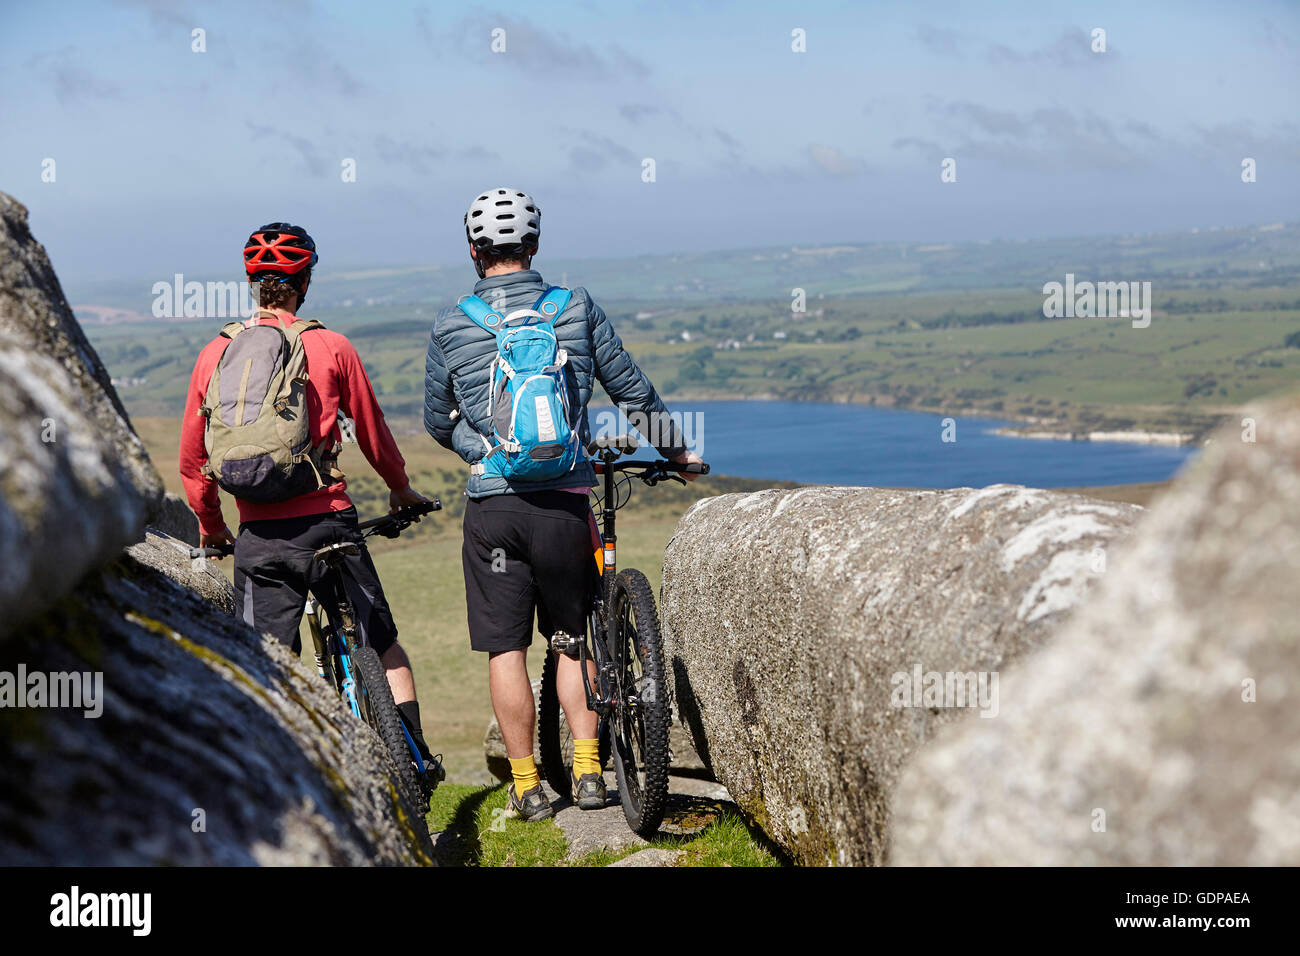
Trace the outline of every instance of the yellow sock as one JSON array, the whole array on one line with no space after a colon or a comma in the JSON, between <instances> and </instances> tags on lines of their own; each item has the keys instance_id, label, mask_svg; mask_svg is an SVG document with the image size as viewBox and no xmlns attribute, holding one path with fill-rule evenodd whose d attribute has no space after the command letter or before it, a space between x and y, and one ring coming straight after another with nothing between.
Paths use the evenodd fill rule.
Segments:
<instances>
[{"instance_id":1,"label":"yellow sock","mask_svg":"<svg viewBox=\"0 0 1300 956\"><path fill-rule=\"evenodd\" d=\"M593 773L598 775L601 771L599 757L599 743L597 738L590 739L574 739L573 770L574 777L580 779L584 774Z\"/></svg>"},{"instance_id":2,"label":"yellow sock","mask_svg":"<svg viewBox=\"0 0 1300 956\"><path fill-rule=\"evenodd\" d=\"M540 780L533 756L530 754L522 758L509 758L516 795L521 798L527 791L540 784Z\"/></svg>"}]
</instances>

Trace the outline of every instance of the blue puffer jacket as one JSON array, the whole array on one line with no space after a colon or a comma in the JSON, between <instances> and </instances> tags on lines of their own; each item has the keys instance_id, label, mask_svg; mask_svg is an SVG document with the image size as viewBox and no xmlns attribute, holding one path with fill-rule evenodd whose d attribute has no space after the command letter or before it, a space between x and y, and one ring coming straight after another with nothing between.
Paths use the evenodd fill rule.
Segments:
<instances>
[{"instance_id":1,"label":"blue puffer jacket","mask_svg":"<svg viewBox=\"0 0 1300 956\"><path fill-rule=\"evenodd\" d=\"M425 427L432 437L473 465L488 451L483 438L492 439L492 427L488 412L490 386L488 369L497 352L494 336L472 322L457 306L450 306L438 315L431 331L426 368ZM657 449L668 458L684 451L680 429L669 424L667 409L654 388L626 350L605 313L582 288L575 288L568 306L554 322L559 347L568 351L568 399L584 449L591 436L586 411L596 380L635 424L638 414L653 416L661 431L655 437L672 442ZM526 270L480 280L473 292L503 314L533 306L548 286L536 270ZM581 459L570 474L550 482L511 482L498 477L471 474L466 493L475 498L499 494L594 485L597 479L589 462Z\"/></svg>"}]
</instances>

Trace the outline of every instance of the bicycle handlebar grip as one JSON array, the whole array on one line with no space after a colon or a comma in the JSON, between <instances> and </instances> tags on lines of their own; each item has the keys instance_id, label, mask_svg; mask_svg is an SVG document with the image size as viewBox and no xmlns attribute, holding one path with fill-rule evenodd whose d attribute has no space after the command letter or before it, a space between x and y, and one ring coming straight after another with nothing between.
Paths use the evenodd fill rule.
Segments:
<instances>
[{"instance_id":1,"label":"bicycle handlebar grip","mask_svg":"<svg viewBox=\"0 0 1300 956\"><path fill-rule=\"evenodd\" d=\"M189 553L190 559L194 559L210 557L220 557L231 556L234 552L234 548L228 545L221 545L216 547L198 548L191 548Z\"/></svg>"},{"instance_id":2,"label":"bicycle handlebar grip","mask_svg":"<svg viewBox=\"0 0 1300 956\"><path fill-rule=\"evenodd\" d=\"M401 519L412 518L416 518L441 510L442 506L440 500L435 497L424 503L411 506L401 509L390 517Z\"/></svg>"},{"instance_id":3,"label":"bicycle handlebar grip","mask_svg":"<svg viewBox=\"0 0 1300 956\"><path fill-rule=\"evenodd\" d=\"M695 474L706 475L710 473L710 466L706 463L692 463L684 464L673 462L665 462L664 465L667 470L680 473L691 473Z\"/></svg>"},{"instance_id":4,"label":"bicycle handlebar grip","mask_svg":"<svg viewBox=\"0 0 1300 956\"><path fill-rule=\"evenodd\" d=\"M397 522L418 520L419 517L441 510L442 506L439 498L435 497L426 502L418 505L407 506L395 512L359 523L358 527L365 532Z\"/></svg>"}]
</instances>

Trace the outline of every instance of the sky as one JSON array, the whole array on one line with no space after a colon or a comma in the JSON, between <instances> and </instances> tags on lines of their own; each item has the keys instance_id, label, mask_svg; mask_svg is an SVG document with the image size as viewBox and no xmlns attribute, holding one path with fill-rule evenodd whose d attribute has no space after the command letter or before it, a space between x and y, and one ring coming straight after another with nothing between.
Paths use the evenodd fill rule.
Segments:
<instances>
[{"instance_id":1,"label":"sky","mask_svg":"<svg viewBox=\"0 0 1300 956\"><path fill-rule=\"evenodd\" d=\"M558 2L481 6L407 2L133 0L44 4L0 0L0 187L30 207L32 227L66 282L238 270L243 239L264 221L287 220L305 225L319 242L322 269L450 264L465 258L462 214L479 191L502 184L532 193L543 210L542 253L569 258L886 240L942 241L1155 232L1300 219L1300 4L1294 0L957 3ZM1241 163L1255 159L1256 182L1242 183ZM944 160L955 160L956 182L940 181ZM1105 30L1105 52L1093 52L1095 29Z\"/></svg>"}]
</instances>

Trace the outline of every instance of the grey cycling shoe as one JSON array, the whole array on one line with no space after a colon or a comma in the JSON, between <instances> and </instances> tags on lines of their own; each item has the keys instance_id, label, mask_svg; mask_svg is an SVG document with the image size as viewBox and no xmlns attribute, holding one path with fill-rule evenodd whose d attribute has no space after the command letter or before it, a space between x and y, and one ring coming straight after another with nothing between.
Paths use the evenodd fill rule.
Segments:
<instances>
[{"instance_id":1,"label":"grey cycling shoe","mask_svg":"<svg viewBox=\"0 0 1300 956\"><path fill-rule=\"evenodd\" d=\"M541 785L534 786L523 794L522 798L516 795L515 786L513 782L508 785L509 811L513 816L526 822L534 822L554 817L554 811L551 805L543 793Z\"/></svg>"},{"instance_id":2,"label":"grey cycling shoe","mask_svg":"<svg viewBox=\"0 0 1300 956\"><path fill-rule=\"evenodd\" d=\"M575 801L578 807L583 810L595 810L604 808L607 801L607 792L605 783L601 774L589 773L574 779Z\"/></svg>"}]
</instances>

